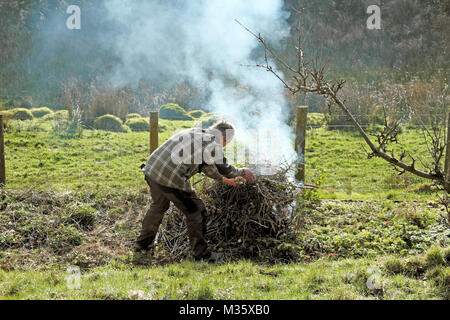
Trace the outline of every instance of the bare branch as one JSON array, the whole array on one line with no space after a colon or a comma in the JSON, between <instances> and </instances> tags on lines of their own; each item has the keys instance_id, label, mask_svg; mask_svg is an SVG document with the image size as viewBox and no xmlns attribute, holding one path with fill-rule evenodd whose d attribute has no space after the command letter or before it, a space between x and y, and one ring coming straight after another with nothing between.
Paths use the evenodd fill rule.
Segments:
<instances>
[{"instance_id":1,"label":"bare branch","mask_svg":"<svg viewBox=\"0 0 450 320\"><path fill-rule=\"evenodd\" d=\"M246 27L236 20L243 28L257 39L264 49L264 56L265 64L257 64L256 67L262 68L271 73L281 81L286 89L293 94L302 93L316 93L325 97L340 108L348 118L348 119L357 130L371 151L368 155L369 158L376 157L381 158L393 165L400 175L408 172L423 178L436 181L443 186L446 190L450 190L450 183L445 178L438 165L444 153L444 148L441 143L441 134L435 131L434 134L428 133L428 135L431 139L432 145L429 151L433 156L434 168L426 172L415 167L416 159L408 154L413 163L408 164L403 160L407 157L407 152L403 151L399 158L395 157L393 150L389 156L386 146L390 143L398 143L398 135L400 131L400 121L394 121L390 124L388 123L385 109L385 129L377 135L378 146L373 143L368 135L343 101L339 98L339 94L345 83L344 79L333 83L326 80L325 75L325 65L319 66L317 55L313 61L305 62L301 45L301 29L299 33L297 52L298 67L295 69L290 66L273 52L260 34L257 35ZM286 69L290 82L280 76L276 70L269 62L269 56ZM299 21L299 30L302 24ZM330 109L331 104L327 103Z\"/></svg>"}]
</instances>

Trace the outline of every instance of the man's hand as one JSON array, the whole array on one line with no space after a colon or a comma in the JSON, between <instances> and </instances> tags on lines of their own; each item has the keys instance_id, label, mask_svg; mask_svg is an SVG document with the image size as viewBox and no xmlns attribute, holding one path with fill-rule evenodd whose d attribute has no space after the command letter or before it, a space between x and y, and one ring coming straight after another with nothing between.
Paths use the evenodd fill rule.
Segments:
<instances>
[{"instance_id":1,"label":"man's hand","mask_svg":"<svg viewBox=\"0 0 450 320\"><path fill-rule=\"evenodd\" d=\"M237 187L237 184L234 178L230 179L223 177L223 182L227 184L234 186L232 187Z\"/></svg>"},{"instance_id":2,"label":"man's hand","mask_svg":"<svg viewBox=\"0 0 450 320\"><path fill-rule=\"evenodd\" d=\"M246 168L242 168L241 170L241 174L242 176L247 182L252 184L255 183L255 177L253 173L250 169Z\"/></svg>"}]
</instances>

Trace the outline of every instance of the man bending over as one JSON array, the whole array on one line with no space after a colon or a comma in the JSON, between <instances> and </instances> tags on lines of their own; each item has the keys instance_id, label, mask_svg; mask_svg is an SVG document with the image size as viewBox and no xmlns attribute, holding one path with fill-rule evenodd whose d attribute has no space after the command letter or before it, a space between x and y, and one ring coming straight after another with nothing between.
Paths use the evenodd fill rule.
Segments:
<instances>
[{"instance_id":1,"label":"man bending over","mask_svg":"<svg viewBox=\"0 0 450 320\"><path fill-rule=\"evenodd\" d=\"M164 215L169 208L171 202L186 215L187 229L191 248L195 260L215 261L218 255L209 251L205 240L206 228L205 214L206 208L203 201L195 194L188 180L194 175L201 172L211 178L231 185L236 186L235 177L243 177L248 183L254 183L255 178L252 172L247 168L238 169L227 163L227 159L223 155L223 149L234 137L235 130L233 125L225 121L221 121L204 130L199 128L184 130L174 135L151 154L142 170L151 191L152 203L143 221L141 233L136 242L136 252L145 253L153 247L153 243Z\"/></svg>"}]
</instances>

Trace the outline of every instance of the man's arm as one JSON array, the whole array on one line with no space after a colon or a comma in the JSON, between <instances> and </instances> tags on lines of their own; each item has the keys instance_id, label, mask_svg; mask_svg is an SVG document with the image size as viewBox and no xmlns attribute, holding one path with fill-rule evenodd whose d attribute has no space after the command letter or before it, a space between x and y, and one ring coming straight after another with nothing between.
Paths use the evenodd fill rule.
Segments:
<instances>
[{"instance_id":1,"label":"man's arm","mask_svg":"<svg viewBox=\"0 0 450 320\"><path fill-rule=\"evenodd\" d=\"M247 168L238 169L228 163L227 160L223 154L222 146L214 142L207 146L211 150L215 150L215 152L219 152L218 154L216 153L217 157L213 157L211 162L205 161L206 163L203 165L210 165L215 167L220 175L224 178L223 182L231 182L230 180L240 176L244 178L247 182L251 183L255 183L255 178L251 170ZM216 176L218 174L213 174Z\"/></svg>"},{"instance_id":2,"label":"man's arm","mask_svg":"<svg viewBox=\"0 0 450 320\"><path fill-rule=\"evenodd\" d=\"M225 158L222 145L214 141L214 137L212 137L213 141L206 139L203 142L203 166L212 166L216 167L219 174L224 177L231 179L239 176L243 173L238 169L228 163L226 158ZM217 173L212 175L217 176Z\"/></svg>"},{"instance_id":3,"label":"man's arm","mask_svg":"<svg viewBox=\"0 0 450 320\"><path fill-rule=\"evenodd\" d=\"M206 165L206 164L202 166L201 172L205 174L208 177L215 180L222 180L223 178L224 177L220 174L215 165Z\"/></svg>"},{"instance_id":4,"label":"man's arm","mask_svg":"<svg viewBox=\"0 0 450 320\"><path fill-rule=\"evenodd\" d=\"M235 179L233 178L239 177L243 177L247 182L251 183L255 183L255 178L251 170L247 168L243 168L239 169L232 166L227 163L225 157L222 164L208 165L204 164L201 171L207 176L215 180L222 181L229 184L235 185Z\"/></svg>"},{"instance_id":5,"label":"man's arm","mask_svg":"<svg viewBox=\"0 0 450 320\"><path fill-rule=\"evenodd\" d=\"M237 184L234 178L227 178L220 174L216 165L204 165L201 170L205 175L217 181L220 181L231 185L235 187L237 186Z\"/></svg>"},{"instance_id":6,"label":"man's arm","mask_svg":"<svg viewBox=\"0 0 450 320\"><path fill-rule=\"evenodd\" d=\"M215 166L220 174L225 177L231 179L231 178L235 178L239 176L243 176L244 174L243 170L235 167L227 163L227 159L223 156L223 161L220 163L216 163Z\"/></svg>"}]
</instances>

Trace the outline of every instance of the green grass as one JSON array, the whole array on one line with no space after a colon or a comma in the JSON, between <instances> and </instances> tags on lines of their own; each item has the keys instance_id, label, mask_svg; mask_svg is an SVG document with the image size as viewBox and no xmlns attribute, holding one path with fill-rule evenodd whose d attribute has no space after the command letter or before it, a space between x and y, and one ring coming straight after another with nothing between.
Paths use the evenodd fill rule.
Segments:
<instances>
[{"instance_id":1,"label":"green grass","mask_svg":"<svg viewBox=\"0 0 450 320\"><path fill-rule=\"evenodd\" d=\"M429 207L425 203L407 202L396 204L387 201L383 202L372 201L368 202L342 203L338 201L322 201L320 205L309 208L300 209L295 220L299 229L299 239L302 244L301 246L305 254L322 256L327 254L331 254L340 257L374 257L389 254L409 255L421 253L435 244L439 244L443 246L450 246L450 230L444 221L445 216L433 207Z\"/></svg>"},{"instance_id":2,"label":"green grass","mask_svg":"<svg viewBox=\"0 0 450 320\"><path fill-rule=\"evenodd\" d=\"M95 189L101 186L107 186L115 188L126 188L137 189L147 186L138 167L147 159L149 151L149 134L145 132L133 132L125 133L109 132L98 130L84 130L81 138L71 139L64 139L51 130L51 121L28 121L19 124L23 126L20 131L12 130L6 133L5 140L7 171L7 188L14 189L26 187L32 187L43 190L60 190ZM160 120L160 124L168 129L158 135L160 143L169 138L172 133L181 128L188 128L194 126L194 121L174 121Z\"/></svg>"},{"instance_id":3,"label":"green grass","mask_svg":"<svg viewBox=\"0 0 450 320\"><path fill-rule=\"evenodd\" d=\"M251 299L341 299L345 300L360 299L442 299L447 297L448 287L433 280L389 273L384 270L383 264L389 257L376 259L346 259L338 261L324 259L310 263L275 265L260 265L247 261L242 261L220 265L211 265L186 261L169 265L146 268L134 268L125 264L117 263L107 266L87 270L81 273L79 289L68 286L69 274L63 269L44 270L0 271L0 299L177 299Z\"/></svg>"},{"instance_id":4,"label":"green grass","mask_svg":"<svg viewBox=\"0 0 450 320\"><path fill-rule=\"evenodd\" d=\"M296 222L302 258L298 263L263 265L248 261L234 261L219 266L187 261L170 264L157 264L147 268L130 265L129 242L135 239L149 199L148 189L138 166L147 159L149 147L148 132L130 132L126 133L84 130L79 138L69 138L70 134L53 129L56 124L52 120L36 119L29 121L12 121L5 135L7 186L2 192L0 202L0 299L449 299L449 248L445 252L437 247L449 247L449 232L429 182L407 174L398 176L387 163L379 159L368 159L361 146L362 140L356 132L317 128L308 130L306 157L308 182L322 175L325 179L318 193L322 200L314 204L300 202ZM426 157L426 148L420 131L409 129L402 134L402 140L411 153ZM192 127L197 121L171 121L160 119L162 130L159 135L160 144L178 130ZM81 266L81 290L71 290L66 283L66 268L71 265ZM366 286L369 278L377 282L375 288ZM332 199L365 200L358 202L340 202ZM399 203L389 200L408 200Z\"/></svg>"},{"instance_id":5,"label":"green grass","mask_svg":"<svg viewBox=\"0 0 450 320\"><path fill-rule=\"evenodd\" d=\"M316 128L308 131L306 145L306 177L310 179L323 173L325 181L321 186L320 194L324 199L368 200L372 199L379 200L424 200L434 198L432 183L428 180L406 173L400 176L394 171L392 166L385 161L377 158L368 159L367 154L362 147L364 143L358 132L354 131L330 130L323 128ZM421 131L417 129L409 129L400 135L399 139L410 153L424 160L429 160L426 145ZM396 146L397 155L399 155L400 146Z\"/></svg>"},{"instance_id":6,"label":"green grass","mask_svg":"<svg viewBox=\"0 0 450 320\"><path fill-rule=\"evenodd\" d=\"M34 120L32 121L13 121L12 129L5 134L8 188L15 189L30 186L40 189L54 190L96 188L103 185L112 187L138 189L146 186L138 166L148 158L149 141L148 132L129 132L125 133L85 130L80 138L66 139L51 130L52 121ZM324 128L309 129L306 145L306 177L308 181L323 174L325 178L319 193L323 199L382 200L426 200L435 198L430 181L408 174L399 176L388 163L380 159L368 159L362 147L362 140L358 133L350 131L328 130ZM411 153L426 159L426 147L420 130L406 130L400 138ZM172 121L160 119L160 124L164 129L159 135L160 145L177 130L194 126L197 121Z\"/></svg>"},{"instance_id":7,"label":"green grass","mask_svg":"<svg viewBox=\"0 0 450 320\"><path fill-rule=\"evenodd\" d=\"M97 190L59 193L38 191L29 189L22 191L1 191L0 197L0 265L4 264L16 269L28 265L66 265L75 264L84 268L88 268L106 265L115 259L129 260L128 252L137 236L150 199L147 188L137 191L101 188ZM297 242L289 244L274 240L272 255L276 255L281 250L296 253L291 255L300 261L331 256L338 258L372 258L388 254L407 255L422 253L433 245L450 246L450 230L445 224L445 217L437 210L422 203L364 202L344 203L328 200L315 203L300 201L292 224L297 236ZM169 254L161 249L157 255L159 262L168 260Z\"/></svg>"},{"instance_id":8,"label":"green grass","mask_svg":"<svg viewBox=\"0 0 450 320\"><path fill-rule=\"evenodd\" d=\"M443 223L439 211L419 203L368 202L340 203L333 201L322 201L318 204L301 204L295 224L298 231L300 253L302 257L298 262L285 264L264 264L248 261L230 261L221 265L210 265L186 260L170 264L163 249L158 247L153 266L137 267L132 264L131 244L136 237L149 200L147 193L101 190L90 193L85 191L59 194L42 192L4 191L1 196L0 211L0 289L0 299L443 299L448 298L448 270L450 259L450 230ZM81 267L81 290L71 290L66 284L67 268L74 265ZM375 287L366 286L369 278L377 282Z\"/></svg>"}]
</instances>

